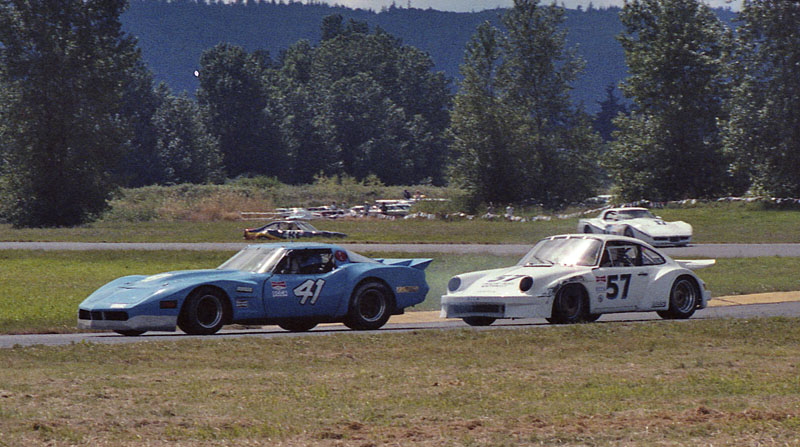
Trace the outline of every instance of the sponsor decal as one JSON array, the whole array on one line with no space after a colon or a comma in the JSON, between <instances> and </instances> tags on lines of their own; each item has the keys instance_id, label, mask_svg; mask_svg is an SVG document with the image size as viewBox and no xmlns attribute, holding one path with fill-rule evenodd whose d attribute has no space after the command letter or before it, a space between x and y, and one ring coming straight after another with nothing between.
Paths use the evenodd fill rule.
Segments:
<instances>
[{"instance_id":1,"label":"sponsor decal","mask_svg":"<svg viewBox=\"0 0 800 447\"><path fill-rule=\"evenodd\" d=\"M605 292L607 291L607 287L604 285L598 285L600 286L596 286L596 292Z\"/></svg>"},{"instance_id":2,"label":"sponsor decal","mask_svg":"<svg viewBox=\"0 0 800 447\"><path fill-rule=\"evenodd\" d=\"M122 309L127 307L127 304L123 303L115 303L110 306L113 309Z\"/></svg>"},{"instance_id":3,"label":"sponsor decal","mask_svg":"<svg viewBox=\"0 0 800 447\"><path fill-rule=\"evenodd\" d=\"M272 293L272 297L288 297L288 291L286 288L286 281L271 281Z\"/></svg>"},{"instance_id":4,"label":"sponsor decal","mask_svg":"<svg viewBox=\"0 0 800 447\"><path fill-rule=\"evenodd\" d=\"M415 293L419 291L419 287L417 286L398 286L396 289L397 293Z\"/></svg>"},{"instance_id":5,"label":"sponsor decal","mask_svg":"<svg viewBox=\"0 0 800 447\"><path fill-rule=\"evenodd\" d=\"M654 302L654 307L666 307L667 303L664 301L657 301L659 302Z\"/></svg>"},{"instance_id":6,"label":"sponsor decal","mask_svg":"<svg viewBox=\"0 0 800 447\"><path fill-rule=\"evenodd\" d=\"M253 288L249 287L246 287L240 286L236 288L236 291L242 293L251 293L253 292Z\"/></svg>"},{"instance_id":7,"label":"sponsor decal","mask_svg":"<svg viewBox=\"0 0 800 447\"><path fill-rule=\"evenodd\" d=\"M237 299L236 302L236 307L239 308L247 308L249 305L249 301L246 299Z\"/></svg>"},{"instance_id":8,"label":"sponsor decal","mask_svg":"<svg viewBox=\"0 0 800 447\"><path fill-rule=\"evenodd\" d=\"M596 278L596 282L606 282L606 276L597 276Z\"/></svg>"},{"instance_id":9,"label":"sponsor decal","mask_svg":"<svg viewBox=\"0 0 800 447\"><path fill-rule=\"evenodd\" d=\"M347 261L348 257L345 251L336 251L334 256L339 262L343 262Z\"/></svg>"},{"instance_id":10,"label":"sponsor decal","mask_svg":"<svg viewBox=\"0 0 800 447\"><path fill-rule=\"evenodd\" d=\"M601 302L602 304L603 300L603 295L598 295L598 302Z\"/></svg>"}]
</instances>

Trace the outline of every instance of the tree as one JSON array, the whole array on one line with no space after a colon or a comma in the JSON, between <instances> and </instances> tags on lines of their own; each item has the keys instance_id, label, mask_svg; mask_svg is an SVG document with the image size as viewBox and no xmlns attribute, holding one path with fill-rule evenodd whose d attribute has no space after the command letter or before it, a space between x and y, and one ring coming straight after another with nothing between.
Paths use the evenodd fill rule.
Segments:
<instances>
[{"instance_id":1,"label":"tree","mask_svg":"<svg viewBox=\"0 0 800 447\"><path fill-rule=\"evenodd\" d=\"M199 109L195 102L184 94L177 97L168 94L152 118L156 133L156 145L157 163L151 166L152 170L161 176L158 183L203 183L222 180L221 161L217 142L207 131L202 121Z\"/></svg>"},{"instance_id":2,"label":"tree","mask_svg":"<svg viewBox=\"0 0 800 447\"><path fill-rule=\"evenodd\" d=\"M737 58L734 72L735 86L729 108L731 116L725 131L726 149L736 159L735 170L741 176L740 185L742 190L748 186L747 179L752 178L756 190L781 197L800 197L800 3L781 0L749 0L744 3L740 16L742 24L739 28Z\"/></svg>"},{"instance_id":3,"label":"tree","mask_svg":"<svg viewBox=\"0 0 800 447\"><path fill-rule=\"evenodd\" d=\"M402 44L398 39L379 29L371 34L366 23L351 20L345 28L340 17L334 16L323 21L323 40L315 48L303 40L290 48L282 55L277 97L282 113L281 134L291 156L292 182L308 182L321 172L327 175L346 174L360 180L375 174L386 184L405 184L423 181L441 184L445 181L442 172L447 146L443 135L448 123L448 109L450 98L447 81L441 73L432 73L433 62L427 54Z\"/></svg>"},{"instance_id":4,"label":"tree","mask_svg":"<svg viewBox=\"0 0 800 447\"><path fill-rule=\"evenodd\" d=\"M206 126L218 140L226 171L232 176L255 174L275 176L284 180L288 179L286 151L282 146L279 128L280 119L274 116L277 106L268 92L273 79L263 54L249 54L240 47L222 43L204 52L200 60L199 76L200 86L197 92L198 101L206 117Z\"/></svg>"},{"instance_id":5,"label":"tree","mask_svg":"<svg viewBox=\"0 0 800 447\"><path fill-rule=\"evenodd\" d=\"M503 202L533 200L548 207L555 208L591 195L598 182L596 155L601 140L593 132L586 114L572 106L569 96L571 85L582 68L582 63L571 50L565 48L565 33L559 28L564 19L563 9L556 6L540 7L537 0L515 0L514 6L503 18L505 35L487 25L482 25L468 46L467 59L462 67L464 78L452 116L454 141L452 149L456 157L454 179L467 186L474 193L473 200Z\"/></svg>"},{"instance_id":6,"label":"tree","mask_svg":"<svg viewBox=\"0 0 800 447\"><path fill-rule=\"evenodd\" d=\"M707 198L723 194L730 189L729 162L723 154L718 121L725 118L722 105L728 91L724 67L726 53L729 47L729 35L725 27L708 7L695 0L634 0L626 3L620 15L625 31L619 38L625 52L630 74L623 84L622 91L635 104L635 110L628 116L619 116L613 123L620 129L606 157L606 165L621 196L627 199L671 200L689 198Z\"/></svg>"},{"instance_id":7,"label":"tree","mask_svg":"<svg viewBox=\"0 0 800 447\"><path fill-rule=\"evenodd\" d=\"M120 114L124 86L140 57L133 40L122 32L119 17L127 3L123 0L6 0L0 4L0 90L4 92L0 106L0 122L6 123L1 137L5 158L1 188L3 217L16 226L69 226L87 222L106 208L108 199L116 184L110 174L129 137L126 124Z\"/></svg>"},{"instance_id":8,"label":"tree","mask_svg":"<svg viewBox=\"0 0 800 447\"><path fill-rule=\"evenodd\" d=\"M454 102L450 130L453 136L451 147L453 162L451 169L451 180L468 190L474 204L492 201L507 203L517 199L514 182L514 161L511 154L511 132L504 117L502 105L498 98L498 73L501 55L499 31L486 21L479 26L466 48L465 60L461 67L462 81Z\"/></svg>"},{"instance_id":9,"label":"tree","mask_svg":"<svg viewBox=\"0 0 800 447\"><path fill-rule=\"evenodd\" d=\"M620 114L628 114L627 107L619 101L619 98L614 94L615 86L612 84L606 87L606 98L602 101L597 101L600 108L593 121L593 126L602 138L605 143L614 140L612 133L616 130L613 120Z\"/></svg>"}]
</instances>

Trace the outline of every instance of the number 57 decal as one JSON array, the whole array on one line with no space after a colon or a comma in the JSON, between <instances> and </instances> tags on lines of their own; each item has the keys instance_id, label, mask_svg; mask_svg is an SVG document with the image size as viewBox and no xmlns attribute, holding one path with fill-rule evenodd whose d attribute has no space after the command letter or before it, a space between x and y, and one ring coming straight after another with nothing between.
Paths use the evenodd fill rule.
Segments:
<instances>
[{"instance_id":1,"label":"number 57 decal","mask_svg":"<svg viewBox=\"0 0 800 447\"><path fill-rule=\"evenodd\" d=\"M293 289L293 293L300 298L299 304L304 305L310 300L309 304L314 306L320 294L325 283L325 280L321 279L316 280L308 279L297 287Z\"/></svg>"},{"instance_id":2,"label":"number 57 decal","mask_svg":"<svg viewBox=\"0 0 800 447\"><path fill-rule=\"evenodd\" d=\"M622 294L620 299L626 299L628 294L629 286L631 278L631 274L625 274L621 275L609 275L607 285L608 290L606 295L607 299L615 299L618 297L620 290L620 284L624 283Z\"/></svg>"}]
</instances>

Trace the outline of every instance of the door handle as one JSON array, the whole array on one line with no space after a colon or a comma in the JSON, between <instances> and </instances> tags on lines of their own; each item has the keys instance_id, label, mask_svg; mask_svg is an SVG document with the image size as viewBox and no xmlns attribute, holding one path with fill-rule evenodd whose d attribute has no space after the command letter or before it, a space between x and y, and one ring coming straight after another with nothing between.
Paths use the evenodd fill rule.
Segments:
<instances>
[{"instance_id":1,"label":"door handle","mask_svg":"<svg viewBox=\"0 0 800 447\"><path fill-rule=\"evenodd\" d=\"M648 273L646 272L641 272L643 273L638 273L637 277L638 276L648 276Z\"/></svg>"}]
</instances>

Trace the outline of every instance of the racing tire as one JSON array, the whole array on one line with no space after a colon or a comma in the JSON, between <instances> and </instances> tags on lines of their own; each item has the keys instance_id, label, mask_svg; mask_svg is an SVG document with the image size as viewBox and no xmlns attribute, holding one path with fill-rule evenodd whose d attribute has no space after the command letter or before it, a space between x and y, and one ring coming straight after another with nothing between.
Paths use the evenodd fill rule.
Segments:
<instances>
[{"instance_id":1,"label":"racing tire","mask_svg":"<svg viewBox=\"0 0 800 447\"><path fill-rule=\"evenodd\" d=\"M388 320L391 314L392 300L390 291L384 284L374 281L370 281L359 285L354 292L351 298L348 313L343 323L349 328L355 330L376 330L383 326Z\"/></svg>"},{"instance_id":2,"label":"racing tire","mask_svg":"<svg viewBox=\"0 0 800 447\"><path fill-rule=\"evenodd\" d=\"M143 334L147 331L141 330L114 330L115 333L125 336L138 336Z\"/></svg>"},{"instance_id":3,"label":"racing tire","mask_svg":"<svg viewBox=\"0 0 800 447\"><path fill-rule=\"evenodd\" d=\"M593 233L592 229L589 225L585 225L583 229L583 233L587 234L591 234Z\"/></svg>"},{"instance_id":4,"label":"racing tire","mask_svg":"<svg viewBox=\"0 0 800 447\"><path fill-rule=\"evenodd\" d=\"M626 226L624 232L624 236L628 237L635 238L635 234L633 229L629 226Z\"/></svg>"},{"instance_id":5,"label":"racing tire","mask_svg":"<svg viewBox=\"0 0 800 447\"><path fill-rule=\"evenodd\" d=\"M584 288L577 284L567 284L558 291L553 303L552 316L546 321L556 324L573 324L587 321L588 311L588 299Z\"/></svg>"},{"instance_id":6,"label":"racing tire","mask_svg":"<svg viewBox=\"0 0 800 447\"><path fill-rule=\"evenodd\" d=\"M681 276L676 279L672 286L670 294L668 310L662 311L657 311L657 314L664 319L686 319L692 316L696 309L700 296L700 292L696 283L688 276Z\"/></svg>"},{"instance_id":7,"label":"racing tire","mask_svg":"<svg viewBox=\"0 0 800 447\"><path fill-rule=\"evenodd\" d=\"M306 332L314 328L318 324L314 321L302 320L292 320L279 323L278 322L278 326L285 330L292 332Z\"/></svg>"},{"instance_id":8,"label":"racing tire","mask_svg":"<svg viewBox=\"0 0 800 447\"><path fill-rule=\"evenodd\" d=\"M486 317L474 316L472 317L464 317L463 320L465 323L471 326L478 327L488 326L495 322L497 318L491 317Z\"/></svg>"},{"instance_id":9,"label":"racing tire","mask_svg":"<svg viewBox=\"0 0 800 447\"><path fill-rule=\"evenodd\" d=\"M178 325L181 330L190 335L210 335L216 333L223 325L225 321L225 311L224 298L221 293L213 289L205 288L194 291L186 300L181 310L178 320Z\"/></svg>"}]
</instances>

